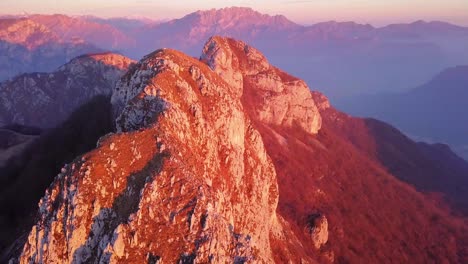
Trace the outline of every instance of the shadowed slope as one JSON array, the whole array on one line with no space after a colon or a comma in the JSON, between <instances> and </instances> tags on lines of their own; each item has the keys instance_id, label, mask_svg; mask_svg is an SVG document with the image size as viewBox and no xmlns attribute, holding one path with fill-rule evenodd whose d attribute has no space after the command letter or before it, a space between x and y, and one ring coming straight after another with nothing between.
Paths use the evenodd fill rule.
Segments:
<instances>
[{"instance_id":1,"label":"shadowed slope","mask_svg":"<svg viewBox=\"0 0 468 264\"><path fill-rule=\"evenodd\" d=\"M112 90L116 83L134 61L120 55L109 53L84 55L76 58L51 73L31 73L21 75L0 85L0 125L18 124L43 128L52 128L65 120L69 114L95 96L100 95L110 96Z\"/></svg>"},{"instance_id":2,"label":"shadowed slope","mask_svg":"<svg viewBox=\"0 0 468 264\"><path fill-rule=\"evenodd\" d=\"M63 123L56 128L45 132L32 142L13 160L8 161L7 167L2 169L2 179L4 183L0 190L0 238L0 249L5 254L10 254L12 250L18 250L18 244L24 243L24 235L32 226L37 208L37 201L44 195L44 191L51 184L63 165L70 162L78 156L94 148L98 139L113 130L111 106L108 98L104 96L98 96L79 108ZM21 238L16 244L10 245L16 238ZM5 260L8 255L3 255L1 259ZM9 245L14 247L6 250Z\"/></svg>"}]
</instances>

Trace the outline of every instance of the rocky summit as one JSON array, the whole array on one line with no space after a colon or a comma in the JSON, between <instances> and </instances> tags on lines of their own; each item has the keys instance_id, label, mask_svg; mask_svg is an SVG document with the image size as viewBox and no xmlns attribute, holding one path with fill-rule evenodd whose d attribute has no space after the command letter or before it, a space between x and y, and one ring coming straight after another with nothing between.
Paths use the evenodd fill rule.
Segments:
<instances>
[{"instance_id":1,"label":"rocky summit","mask_svg":"<svg viewBox=\"0 0 468 264\"><path fill-rule=\"evenodd\" d=\"M463 246L465 227L461 221L449 221L448 214L408 185L399 181L327 127L322 127L321 110L331 107L325 97L313 96L304 82L272 66L258 50L242 42L214 36L205 45L199 61L176 50L164 49L153 52L131 67L115 86L111 99L118 132L101 138L96 148L64 166L39 203L38 217L17 257L10 259L14 263L310 263L394 263L409 260L411 256L422 263L433 262L463 262L467 256ZM415 241L416 248L404 241ZM435 217L432 221L425 216L431 214Z\"/></svg>"}]
</instances>

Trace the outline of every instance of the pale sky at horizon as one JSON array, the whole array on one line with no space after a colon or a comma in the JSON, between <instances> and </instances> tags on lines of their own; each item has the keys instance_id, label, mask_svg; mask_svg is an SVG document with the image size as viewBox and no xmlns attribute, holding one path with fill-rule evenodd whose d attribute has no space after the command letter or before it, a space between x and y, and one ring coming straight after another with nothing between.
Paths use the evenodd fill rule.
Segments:
<instances>
[{"instance_id":1,"label":"pale sky at horizon","mask_svg":"<svg viewBox=\"0 0 468 264\"><path fill-rule=\"evenodd\" d=\"M146 17L154 19L162 19L179 18L193 11L234 6L241 6L250 7L260 12L273 15L281 14L298 23L307 24L330 20L343 21L353 21L361 23L368 23L379 26L391 23L410 22L417 20L440 20L462 25L468 26L468 0L325 0L230 0L226 1L212 0L183 0L172 0L168 5L167 1L155 0L44 0L0 0L0 14L51 14L58 13L72 15L92 15L104 17L117 17L121 16L140 17Z\"/></svg>"}]
</instances>

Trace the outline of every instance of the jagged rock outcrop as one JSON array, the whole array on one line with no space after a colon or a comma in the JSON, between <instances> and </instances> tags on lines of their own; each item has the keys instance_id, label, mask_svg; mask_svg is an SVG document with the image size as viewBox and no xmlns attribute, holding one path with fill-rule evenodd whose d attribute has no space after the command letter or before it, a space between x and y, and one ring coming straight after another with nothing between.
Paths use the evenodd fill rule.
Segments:
<instances>
[{"instance_id":1,"label":"jagged rock outcrop","mask_svg":"<svg viewBox=\"0 0 468 264\"><path fill-rule=\"evenodd\" d=\"M315 213L308 216L307 223L306 232L309 234L316 249L320 249L328 240L328 223L327 218L323 215L319 213Z\"/></svg>"},{"instance_id":2,"label":"jagged rock outcrop","mask_svg":"<svg viewBox=\"0 0 468 264\"><path fill-rule=\"evenodd\" d=\"M237 94L244 97L244 102L251 105L250 109L254 109L253 115L260 121L266 124L288 127L292 127L297 126L312 134L316 134L319 130L321 125L321 118L317 108L313 100L309 89L305 82L288 74L269 64L267 59L259 51L243 42L227 38L213 37L207 43L204 47L201 59L207 63L213 71L217 73L229 83L237 88Z\"/></svg>"},{"instance_id":3,"label":"jagged rock outcrop","mask_svg":"<svg viewBox=\"0 0 468 264\"><path fill-rule=\"evenodd\" d=\"M54 127L65 119L78 107L97 95L111 95L114 85L126 71L133 61L121 55L108 53L81 56L62 66L52 73L33 73L21 75L10 81L5 82L0 85L0 126L8 125L13 123L44 128Z\"/></svg>"},{"instance_id":4,"label":"jagged rock outcrop","mask_svg":"<svg viewBox=\"0 0 468 264\"><path fill-rule=\"evenodd\" d=\"M116 87L112 100L117 118L116 126L121 133L108 136L100 140L97 149L77 159L63 169L40 203L40 219L31 232L20 258L21 263L46 263L52 260L62 262L144 262L158 260L163 263L186 262L242 263L251 262L270 263L274 261L272 246L298 243L288 226L276 213L278 194L275 169L263 146L262 139L242 105L238 87L230 85L203 63L174 50L159 50L145 57L124 76ZM275 245L269 244L273 237Z\"/></svg>"}]
</instances>

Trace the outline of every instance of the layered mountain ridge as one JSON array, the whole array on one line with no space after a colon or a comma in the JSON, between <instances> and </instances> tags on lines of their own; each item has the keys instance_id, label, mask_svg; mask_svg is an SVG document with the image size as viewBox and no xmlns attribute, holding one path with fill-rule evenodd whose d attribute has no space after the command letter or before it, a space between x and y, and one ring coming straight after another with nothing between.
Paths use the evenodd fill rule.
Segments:
<instances>
[{"instance_id":1,"label":"layered mountain ridge","mask_svg":"<svg viewBox=\"0 0 468 264\"><path fill-rule=\"evenodd\" d=\"M97 148L66 165L48 189L39 206L38 219L28 236L18 260L22 263L75 262L139 262L158 263L231 262L238 263L271 262L316 263L436 262L463 263L468 259L468 243L466 220L455 217L409 185L400 181L360 147L356 140L350 140L334 128L344 121L338 114L327 115L330 104L324 95L311 92L304 82L272 66L259 51L243 42L214 36L204 46L200 61L171 49L158 50L146 56L122 77L113 91L112 100L118 133L107 135L99 140ZM353 122L345 122L348 129L353 129Z\"/></svg>"},{"instance_id":2,"label":"layered mountain ridge","mask_svg":"<svg viewBox=\"0 0 468 264\"><path fill-rule=\"evenodd\" d=\"M0 53L2 58L0 61L0 81L6 80L23 73L40 71L41 72L52 71L75 57L88 53L102 52L103 50L90 43L86 42L82 39L78 38L64 39L52 29L52 25L48 26L35 21L29 18L9 18L7 19L0 19ZM104 47L105 51L109 47Z\"/></svg>"},{"instance_id":3,"label":"layered mountain ridge","mask_svg":"<svg viewBox=\"0 0 468 264\"><path fill-rule=\"evenodd\" d=\"M109 53L83 55L60 67L56 71L48 73L30 73L21 75L0 85L0 126L15 124L33 126L43 128L51 128L63 121L77 108L95 96L100 95L110 96L116 83L131 65L133 61L121 55Z\"/></svg>"}]
</instances>

